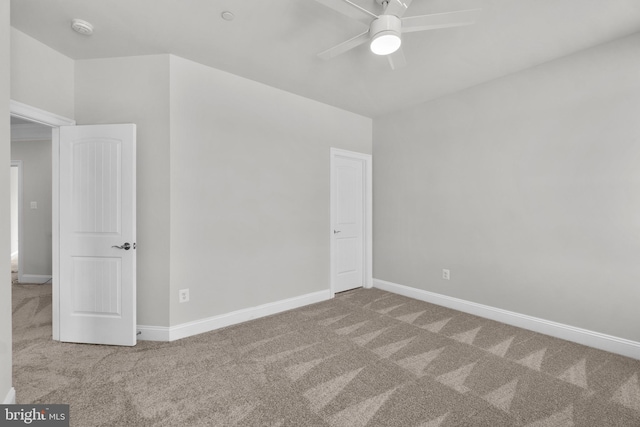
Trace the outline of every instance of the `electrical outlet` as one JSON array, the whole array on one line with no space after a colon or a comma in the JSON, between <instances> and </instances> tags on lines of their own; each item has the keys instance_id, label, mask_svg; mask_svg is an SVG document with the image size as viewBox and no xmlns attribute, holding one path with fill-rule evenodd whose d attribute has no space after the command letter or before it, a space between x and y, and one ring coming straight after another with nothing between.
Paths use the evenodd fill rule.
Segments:
<instances>
[{"instance_id":1,"label":"electrical outlet","mask_svg":"<svg viewBox=\"0 0 640 427\"><path fill-rule=\"evenodd\" d=\"M448 269L443 269L442 272L442 278L445 280L450 280L450 270Z\"/></svg>"},{"instance_id":2,"label":"electrical outlet","mask_svg":"<svg viewBox=\"0 0 640 427\"><path fill-rule=\"evenodd\" d=\"M189 300L189 289L183 289L179 291L179 302L181 303L188 302Z\"/></svg>"}]
</instances>

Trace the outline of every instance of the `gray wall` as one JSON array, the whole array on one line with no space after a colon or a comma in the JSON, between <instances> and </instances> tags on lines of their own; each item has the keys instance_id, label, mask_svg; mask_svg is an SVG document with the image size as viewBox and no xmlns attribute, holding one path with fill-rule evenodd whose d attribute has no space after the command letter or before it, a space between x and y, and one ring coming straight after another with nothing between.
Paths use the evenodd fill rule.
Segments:
<instances>
[{"instance_id":1,"label":"gray wall","mask_svg":"<svg viewBox=\"0 0 640 427\"><path fill-rule=\"evenodd\" d=\"M74 118L74 61L54 50L37 40L11 27L11 99L69 118Z\"/></svg>"},{"instance_id":2,"label":"gray wall","mask_svg":"<svg viewBox=\"0 0 640 427\"><path fill-rule=\"evenodd\" d=\"M52 272L52 174L51 141L41 141L12 141L11 146L11 160L22 160L22 171L23 183L22 187L23 197L22 215L23 245L20 249L20 256L22 260L22 275L39 275L50 276ZM37 202L37 209L31 209L29 204L33 201ZM30 281L25 277L26 282Z\"/></svg>"},{"instance_id":3,"label":"gray wall","mask_svg":"<svg viewBox=\"0 0 640 427\"><path fill-rule=\"evenodd\" d=\"M318 291L329 289L329 154L331 146L371 154L372 120L367 118L177 57L171 56L171 324L175 325ZM190 288L190 302L179 304L178 290Z\"/></svg>"},{"instance_id":4,"label":"gray wall","mask_svg":"<svg viewBox=\"0 0 640 427\"><path fill-rule=\"evenodd\" d=\"M9 256L10 244L10 210L8 201L10 196L9 183L9 168L7 167L0 175L0 200L6 201L0 205L0 246L4 247L5 256L0 256L0 283L0 403L4 401L12 386L12 364L11 295L10 262ZM0 117L4 117L0 122L0 164L10 165L10 137L9 114L10 84L10 1L0 1Z\"/></svg>"},{"instance_id":5,"label":"gray wall","mask_svg":"<svg viewBox=\"0 0 640 427\"><path fill-rule=\"evenodd\" d=\"M371 153L371 120L167 54L137 57L75 61L74 100L75 118L78 124L136 123L138 127L138 325L169 326L328 288L329 243L328 230L329 146ZM186 287L191 289L191 303L177 305L177 290ZM219 214L221 221L212 221L211 212ZM287 236L277 231L287 228Z\"/></svg>"},{"instance_id":6,"label":"gray wall","mask_svg":"<svg viewBox=\"0 0 640 427\"><path fill-rule=\"evenodd\" d=\"M635 35L437 100L374 121L374 277L380 279L633 340L640 341L640 262L640 121L637 116L640 109L640 35ZM441 280L442 268L451 268L451 281Z\"/></svg>"},{"instance_id":7,"label":"gray wall","mask_svg":"<svg viewBox=\"0 0 640 427\"><path fill-rule=\"evenodd\" d=\"M78 124L100 124L137 123L137 312L138 325L169 326L169 98L169 55L152 55L148 56L75 61L75 99L76 119Z\"/></svg>"}]
</instances>

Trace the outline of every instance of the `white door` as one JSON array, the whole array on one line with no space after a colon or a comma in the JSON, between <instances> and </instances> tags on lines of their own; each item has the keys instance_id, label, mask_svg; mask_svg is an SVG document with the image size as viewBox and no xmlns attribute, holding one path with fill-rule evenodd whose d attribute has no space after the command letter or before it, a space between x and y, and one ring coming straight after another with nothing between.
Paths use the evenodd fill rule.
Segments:
<instances>
[{"instance_id":1,"label":"white door","mask_svg":"<svg viewBox=\"0 0 640 427\"><path fill-rule=\"evenodd\" d=\"M361 159L344 156L333 152L332 157L332 171L331 206L332 228L331 232L332 242L332 274L333 292L340 292L363 286L365 285L365 193L366 185L365 162Z\"/></svg>"},{"instance_id":2,"label":"white door","mask_svg":"<svg viewBox=\"0 0 640 427\"><path fill-rule=\"evenodd\" d=\"M60 126L59 237L59 302L59 335L60 341L131 346L136 343L136 127L132 124L117 125Z\"/></svg>"}]
</instances>

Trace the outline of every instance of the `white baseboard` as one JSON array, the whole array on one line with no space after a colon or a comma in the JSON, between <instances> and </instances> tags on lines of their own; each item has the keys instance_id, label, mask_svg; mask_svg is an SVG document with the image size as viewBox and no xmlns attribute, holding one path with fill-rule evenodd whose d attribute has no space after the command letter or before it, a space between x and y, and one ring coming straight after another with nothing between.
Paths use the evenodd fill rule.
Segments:
<instances>
[{"instance_id":1,"label":"white baseboard","mask_svg":"<svg viewBox=\"0 0 640 427\"><path fill-rule=\"evenodd\" d=\"M289 310L324 301L331 298L329 289L321 291L253 307L219 315L170 327L163 327L138 325L137 329L142 333L137 338L141 340L162 341L172 341L207 332L259 318Z\"/></svg>"},{"instance_id":2,"label":"white baseboard","mask_svg":"<svg viewBox=\"0 0 640 427\"><path fill-rule=\"evenodd\" d=\"M4 405L15 404L16 402L16 395L15 388L11 387L6 396L3 402Z\"/></svg>"},{"instance_id":3,"label":"white baseboard","mask_svg":"<svg viewBox=\"0 0 640 427\"><path fill-rule=\"evenodd\" d=\"M157 326L137 325L137 329L138 333L137 338L138 340L149 341L170 341L170 328L168 327Z\"/></svg>"},{"instance_id":4,"label":"white baseboard","mask_svg":"<svg viewBox=\"0 0 640 427\"><path fill-rule=\"evenodd\" d=\"M43 284L51 281L52 277L51 275L38 275L28 274L24 274L19 277L19 282L22 283L39 284Z\"/></svg>"},{"instance_id":5,"label":"white baseboard","mask_svg":"<svg viewBox=\"0 0 640 427\"><path fill-rule=\"evenodd\" d=\"M633 341L601 333L559 323L497 308L431 292L377 279L373 279L374 287L387 291L482 317L577 343L640 360L640 342Z\"/></svg>"}]
</instances>

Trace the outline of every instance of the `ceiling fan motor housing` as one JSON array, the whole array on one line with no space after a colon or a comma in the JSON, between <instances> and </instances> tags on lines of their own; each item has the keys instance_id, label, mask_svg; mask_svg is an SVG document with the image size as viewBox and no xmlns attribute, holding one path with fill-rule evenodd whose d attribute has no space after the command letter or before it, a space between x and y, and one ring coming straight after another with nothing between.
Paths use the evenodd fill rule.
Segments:
<instances>
[{"instance_id":1,"label":"ceiling fan motor housing","mask_svg":"<svg viewBox=\"0 0 640 427\"><path fill-rule=\"evenodd\" d=\"M397 44L393 52L399 48L401 39L401 19L393 15L381 15L370 24L371 50L375 53L381 55L387 54L392 52L380 53L377 52L375 46L377 40L388 39L395 39Z\"/></svg>"}]
</instances>

